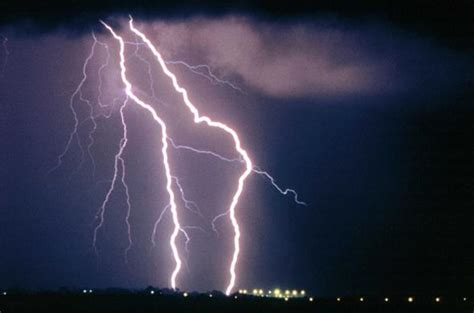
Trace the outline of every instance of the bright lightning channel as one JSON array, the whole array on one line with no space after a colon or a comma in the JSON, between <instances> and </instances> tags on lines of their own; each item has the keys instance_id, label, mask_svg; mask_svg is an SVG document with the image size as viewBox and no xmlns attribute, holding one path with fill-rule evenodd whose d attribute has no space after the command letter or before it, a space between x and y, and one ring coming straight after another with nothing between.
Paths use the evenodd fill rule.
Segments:
<instances>
[{"instance_id":1,"label":"bright lightning channel","mask_svg":"<svg viewBox=\"0 0 474 313\"><path fill-rule=\"evenodd\" d=\"M170 281L172 289L176 289L176 278L181 268L182 264L176 244L176 239L181 228L179 221L175 197L172 187L172 177L168 157L167 148L168 150L167 129L165 122L161 119L152 106L144 102L133 93L132 89L132 85L128 80L126 75L125 56L124 57L125 44L123 39L115 33L113 29L103 21L101 22L111 33L115 39L119 41L120 47L120 58L121 78L125 86L125 92L133 101L150 113L155 121L160 125L162 133L162 146L163 164L165 169L166 181L166 188L169 195L169 203L174 225L174 229L170 237L170 244L176 265L171 275Z\"/></svg>"},{"instance_id":2,"label":"bright lightning channel","mask_svg":"<svg viewBox=\"0 0 474 313\"><path fill-rule=\"evenodd\" d=\"M239 136L235 130L223 123L214 121L207 116L201 116L198 110L189 99L186 89L185 89L179 85L176 77L168 68L160 53L146 36L134 27L132 18L130 17L129 25L131 30L145 42L150 49L160 65L163 73L171 79L173 86L177 92L181 94L185 104L193 115L195 123L204 123L211 127L217 128L225 132L231 136L234 142L236 150L245 162L245 169L238 179L238 187L232 199L229 209L229 214L232 225L234 229L234 249L231 262L229 269L230 279L225 292L228 296L230 294L235 284L236 276L236 267L240 250L240 230L236 214L236 207L244 188L245 181L251 173L253 168L252 162L248 155L247 151L242 148Z\"/></svg>"}]
</instances>

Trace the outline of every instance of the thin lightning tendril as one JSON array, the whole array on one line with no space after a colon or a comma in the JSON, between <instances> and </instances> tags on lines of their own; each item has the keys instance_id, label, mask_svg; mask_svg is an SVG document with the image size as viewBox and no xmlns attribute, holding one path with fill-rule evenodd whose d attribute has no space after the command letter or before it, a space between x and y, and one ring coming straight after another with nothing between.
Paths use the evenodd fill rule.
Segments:
<instances>
[{"instance_id":1,"label":"thin lightning tendril","mask_svg":"<svg viewBox=\"0 0 474 313\"><path fill-rule=\"evenodd\" d=\"M276 183L276 179L267 172L263 170L258 166L254 166L252 171L256 174L260 175L268 179L274 188L283 195L293 194L294 202L300 205L306 205L306 203L300 200L297 193L294 189L288 188L282 188ZM237 158L231 159L223 156L215 152L207 150L203 150L195 148L190 146L177 144L170 138L169 139L170 143L172 144L173 148L178 149L187 150L199 154L209 155L216 158L226 162L243 162L241 158Z\"/></svg>"},{"instance_id":2,"label":"thin lightning tendril","mask_svg":"<svg viewBox=\"0 0 474 313\"><path fill-rule=\"evenodd\" d=\"M108 45L99 41L97 42L104 47L106 51L106 58L104 63L99 67L98 74L99 79L98 88L97 103L100 108L105 108L108 106L104 104L102 102L102 96L103 92L102 88L103 84L103 72L106 67L108 67L110 58L110 53Z\"/></svg>"},{"instance_id":3,"label":"thin lightning tendril","mask_svg":"<svg viewBox=\"0 0 474 313\"><path fill-rule=\"evenodd\" d=\"M242 89L231 82L226 80L221 79L215 75L212 71L210 66L206 64L191 65L183 61L177 60L179 61L173 61L169 60L164 62L165 64L172 65L181 65L185 67L194 73L205 78L215 85L219 84L220 85L225 85L245 95L245 93Z\"/></svg>"},{"instance_id":4,"label":"thin lightning tendril","mask_svg":"<svg viewBox=\"0 0 474 313\"><path fill-rule=\"evenodd\" d=\"M289 188L284 188L284 189L277 184L275 179L267 172L263 170L256 166L253 167L253 173L260 175L269 180L272 185L280 194L285 195L292 194L293 196L294 202L300 205L306 205L306 203L300 200L299 200L297 192L293 189ZM168 138L174 149L180 149L190 151L198 154L209 155L223 161L228 162L242 162L242 158L237 158L231 159L223 156L215 152L207 150L203 150L195 148L190 146L177 144L170 138ZM226 211L215 216L211 222L211 227L218 237L219 235L216 224L219 219L228 215L230 211Z\"/></svg>"},{"instance_id":5,"label":"thin lightning tendril","mask_svg":"<svg viewBox=\"0 0 474 313\"><path fill-rule=\"evenodd\" d=\"M56 165L47 172L50 174L59 168L62 164L63 159L69 150L73 140L76 138L79 147L81 151L81 160L80 164L82 164L84 152L78 133L79 123L80 125L78 114L74 106L74 100L77 95L81 96L80 93L82 88L88 77L87 72L87 67L91 59L93 58L97 42L96 38L94 34L93 35L94 41L90 49L90 52L85 61L83 65L82 71L83 75L81 80L73 93L70 98L69 105L71 111L74 119L74 124L73 128L70 133L69 138L64 148L62 153L58 156Z\"/></svg>"},{"instance_id":6,"label":"thin lightning tendril","mask_svg":"<svg viewBox=\"0 0 474 313\"><path fill-rule=\"evenodd\" d=\"M184 207L188 209L191 212L198 215L202 218L204 218L204 217L198 206L196 202L187 199L185 195L184 190L178 178L179 177L174 176L171 178L173 178L177 187L180 192L181 198L184 204Z\"/></svg>"},{"instance_id":7,"label":"thin lightning tendril","mask_svg":"<svg viewBox=\"0 0 474 313\"><path fill-rule=\"evenodd\" d=\"M128 97L127 97L120 108L120 116L123 130L122 137L120 141L118 153L115 155L114 170L113 177L108 190L97 215L99 222L94 229L93 240L93 246L97 256L98 256L97 239L98 232L104 224L106 207L114 190L119 175L122 185L125 190L127 208L126 219L125 219L127 228L128 240L128 245L125 251L124 256L125 262L128 263L128 253L132 245L131 232L129 220L131 209L129 190L125 180L126 173L125 168L125 163L123 157L123 153L126 147L128 141L127 132L127 126L125 119L124 110L128 101ZM119 166L121 170L119 174Z\"/></svg>"},{"instance_id":8,"label":"thin lightning tendril","mask_svg":"<svg viewBox=\"0 0 474 313\"><path fill-rule=\"evenodd\" d=\"M245 163L245 169L239 178L237 189L232 199L229 209L229 214L232 225L234 229L234 251L229 269L230 279L226 289L226 294L229 295L234 287L236 278L236 267L240 250L240 244L239 242L241 234L236 214L236 208L243 190L245 181L252 171L253 167L252 162L249 157L247 152L242 148L239 136L235 130L223 123L214 121L206 116L201 116L198 110L189 99L186 89L185 89L178 84L176 76L168 69L161 55L147 37L133 26L133 19L130 17L129 25L131 30L143 40L148 46L159 63L164 74L170 78L176 91L181 94L185 104L193 115L195 123L204 123L211 127L220 129L232 137L234 142L236 151L240 154Z\"/></svg>"}]
</instances>

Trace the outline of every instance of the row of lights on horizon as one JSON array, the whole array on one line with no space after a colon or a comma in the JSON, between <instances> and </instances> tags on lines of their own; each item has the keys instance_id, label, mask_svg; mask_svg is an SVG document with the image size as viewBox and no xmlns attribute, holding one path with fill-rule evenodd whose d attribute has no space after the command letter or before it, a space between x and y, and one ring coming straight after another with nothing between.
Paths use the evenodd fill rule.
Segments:
<instances>
[{"instance_id":1,"label":"row of lights on horizon","mask_svg":"<svg viewBox=\"0 0 474 313\"><path fill-rule=\"evenodd\" d=\"M285 290L284 294L278 289L272 290L274 291L269 290L265 296L263 289L255 289L252 291L252 295L263 297L267 297L284 298L285 301L289 301L289 298L294 297L305 297L306 295L305 290L301 290L298 294L297 290L288 291L290 290ZM81 292L84 294L89 294L93 293L93 289L85 289ZM249 294L246 289L242 289L237 291L239 292L237 293L245 295ZM415 301L414 297L408 297L407 300L410 304ZM442 301L440 297L437 297L433 300L438 303ZM307 299L311 302L315 301L312 296ZM342 298L339 297L335 299L337 302L341 302ZM384 302L389 302L390 300L388 297L384 298ZM184 292L182 297L188 297L188 293ZM360 302L364 302L364 297L360 297L359 300ZM153 295L156 293L152 289L149 294ZM461 298L464 302L468 300L466 297ZM6 297L7 293L5 290L2 295ZM214 296L210 293L209 296L211 298ZM238 299L237 294L233 298Z\"/></svg>"},{"instance_id":2,"label":"row of lights on horizon","mask_svg":"<svg viewBox=\"0 0 474 313\"><path fill-rule=\"evenodd\" d=\"M252 293L251 294L255 296L266 296L277 297L281 295L281 296L294 297L303 297L306 295L306 291L304 290L299 291L295 290L289 291L291 290L285 290L284 294L280 289L270 290L268 290L266 295L263 289L253 289ZM239 289L238 292L240 294L250 294L247 289Z\"/></svg>"},{"instance_id":3,"label":"row of lights on horizon","mask_svg":"<svg viewBox=\"0 0 474 313\"><path fill-rule=\"evenodd\" d=\"M299 294L297 290L285 290L284 294L278 289L273 290L269 290L265 296L263 289L253 289L252 294L253 296L284 298L285 301L289 301L289 298L294 297L292 298L299 297L305 297L306 295L305 290L301 290ZM237 293L246 295L249 294L247 289L240 289ZM410 303L415 301L414 297L409 296L406 300ZM441 302L441 297L434 297L434 301L438 303ZM390 302L390 298L385 297L383 302ZM315 301L312 296L307 299L311 302ZM364 302L364 297L360 297L359 300L360 302ZM337 302L341 302L343 298L336 298ZM464 302L468 300L464 296L462 299ZM239 297L235 296L233 297L236 299Z\"/></svg>"}]
</instances>

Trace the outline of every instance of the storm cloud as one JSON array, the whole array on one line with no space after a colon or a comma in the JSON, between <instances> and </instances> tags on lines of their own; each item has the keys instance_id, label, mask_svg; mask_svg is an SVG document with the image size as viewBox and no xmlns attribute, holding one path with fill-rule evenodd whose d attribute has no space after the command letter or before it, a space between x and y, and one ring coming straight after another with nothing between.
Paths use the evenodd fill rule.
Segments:
<instances>
[{"instance_id":1,"label":"storm cloud","mask_svg":"<svg viewBox=\"0 0 474 313\"><path fill-rule=\"evenodd\" d=\"M251 18L239 16L231 16L222 18L197 18L180 21L160 21L142 24L142 26L164 52L168 59L180 56L192 63L183 51L189 51L203 63L207 64L225 78L243 82L247 87L272 97L339 96L395 93L412 91L422 84L444 89L450 88L466 80L466 67L471 66L468 58L461 53L447 49L430 40L411 35L379 23L352 24L342 20L328 20L322 19L317 21L279 24L259 21Z\"/></svg>"}]
</instances>

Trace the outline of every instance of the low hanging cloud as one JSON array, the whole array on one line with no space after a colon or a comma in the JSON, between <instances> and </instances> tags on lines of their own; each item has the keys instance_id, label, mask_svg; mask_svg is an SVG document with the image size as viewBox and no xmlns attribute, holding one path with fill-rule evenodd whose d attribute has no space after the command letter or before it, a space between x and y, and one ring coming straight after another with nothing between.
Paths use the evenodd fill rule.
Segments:
<instances>
[{"instance_id":1,"label":"low hanging cloud","mask_svg":"<svg viewBox=\"0 0 474 313\"><path fill-rule=\"evenodd\" d=\"M155 22L142 25L145 30L152 36L169 59L178 56L191 60L199 59L227 78L242 81L249 88L273 97L343 96L362 94L380 94L412 90L420 84L446 87L465 78L458 71L463 68L463 57L449 51L428 40L404 33L379 24L354 25L338 21L300 22L291 24L287 23L268 23L245 17L234 16L215 19L207 18L197 18L180 21Z\"/></svg>"}]
</instances>

